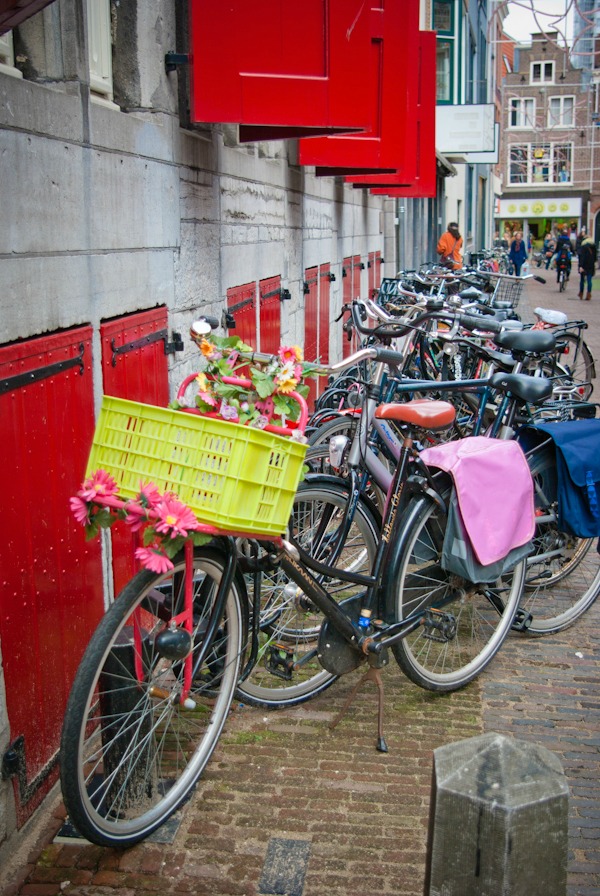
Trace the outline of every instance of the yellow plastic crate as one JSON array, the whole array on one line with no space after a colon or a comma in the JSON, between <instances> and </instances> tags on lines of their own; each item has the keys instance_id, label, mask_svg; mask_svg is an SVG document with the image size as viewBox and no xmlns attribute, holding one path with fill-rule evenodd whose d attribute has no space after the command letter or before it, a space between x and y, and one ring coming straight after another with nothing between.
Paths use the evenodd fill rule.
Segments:
<instances>
[{"instance_id":1,"label":"yellow plastic crate","mask_svg":"<svg viewBox=\"0 0 600 896\"><path fill-rule=\"evenodd\" d=\"M121 498L136 498L141 482L153 482L161 492L173 492L194 512L199 521L227 530L267 535L281 535L286 531L295 493L300 480L307 445L251 427L112 397L104 396L86 472L86 477L99 468L106 470L117 481Z\"/></svg>"}]
</instances>

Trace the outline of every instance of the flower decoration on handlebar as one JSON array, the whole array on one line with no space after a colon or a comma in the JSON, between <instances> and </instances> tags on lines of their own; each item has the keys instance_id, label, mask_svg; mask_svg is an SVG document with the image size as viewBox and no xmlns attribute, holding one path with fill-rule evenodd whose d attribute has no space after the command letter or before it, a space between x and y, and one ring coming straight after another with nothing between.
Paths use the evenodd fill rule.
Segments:
<instances>
[{"instance_id":1,"label":"flower decoration on handlebar","mask_svg":"<svg viewBox=\"0 0 600 896\"><path fill-rule=\"evenodd\" d=\"M296 393L306 399L310 390L304 380L316 374L316 366L303 363L302 350L297 346L281 346L276 354L265 360L257 360L252 347L246 344L238 337L217 337L212 335L195 338L203 358L202 369L195 378L197 392L191 406L204 414L264 429L276 416L283 426L298 419L299 407L292 393ZM190 408L187 398L180 394L170 407L177 409Z\"/></svg>"},{"instance_id":2,"label":"flower decoration on handlebar","mask_svg":"<svg viewBox=\"0 0 600 896\"><path fill-rule=\"evenodd\" d=\"M125 521L133 532L142 532L142 546L135 549L135 556L145 568L160 574L174 568L171 560L182 548L187 539L200 546L210 540L211 536L200 531L200 525L193 512L172 493L162 494L152 482L140 482L140 491L134 500L122 500L119 496L118 483L105 471L98 468L83 484L77 495L70 499L70 507L77 521L85 525L86 540L94 538L104 528L109 528L119 520Z\"/></svg>"}]
</instances>

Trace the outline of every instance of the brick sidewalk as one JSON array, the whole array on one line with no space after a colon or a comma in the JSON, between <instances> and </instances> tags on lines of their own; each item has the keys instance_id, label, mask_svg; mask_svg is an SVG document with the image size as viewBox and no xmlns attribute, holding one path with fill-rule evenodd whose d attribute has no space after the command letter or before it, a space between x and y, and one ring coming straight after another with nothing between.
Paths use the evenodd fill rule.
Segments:
<instances>
[{"instance_id":1,"label":"brick sidewalk","mask_svg":"<svg viewBox=\"0 0 600 896\"><path fill-rule=\"evenodd\" d=\"M351 675L300 708L272 712L236 705L217 750L197 791L174 824L161 832L164 842L145 842L123 853L75 841L57 842L53 838L61 823L61 810L49 817L44 831L21 868L18 881L0 880L3 896L145 896L152 893L210 896L254 896L261 893L286 893L301 896L422 896L433 749L443 744L493 731L543 745L559 757L570 785L568 896L597 896L600 890L600 610L599 601L582 620L562 634L537 638L513 633L486 672L464 690L445 696L432 695L407 682L392 661L383 674L386 692L385 731L390 751L386 756L375 750L377 705L373 685L361 692L344 720L332 731L329 727L355 680ZM600 361L600 288L590 303L560 293L550 279L545 285L529 281L519 311L539 305L565 310L570 317L584 316L590 323L588 343ZM270 860L283 849L284 862Z\"/></svg>"}]
</instances>

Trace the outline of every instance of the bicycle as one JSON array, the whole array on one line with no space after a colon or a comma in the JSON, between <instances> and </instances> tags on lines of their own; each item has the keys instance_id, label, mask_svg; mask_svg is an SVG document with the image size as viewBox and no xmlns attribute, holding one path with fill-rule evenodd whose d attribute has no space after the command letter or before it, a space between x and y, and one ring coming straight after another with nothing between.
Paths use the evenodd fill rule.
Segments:
<instances>
[{"instance_id":1,"label":"bicycle","mask_svg":"<svg viewBox=\"0 0 600 896\"><path fill-rule=\"evenodd\" d=\"M384 516L381 536L368 574L339 567L351 518L347 515L323 541L321 526L317 537L327 554L315 557L305 551L300 541L255 531L245 533L206 524L211 543L194 547L189 538L170 570L154 573L144 570L130 582L105 615L88 645L70 693L61 742L61 780L68 813L80 833L95 844L125 847L145 838L171 815L191 794L219 739L237 684L249 642L248 627L260 630L265 614L249 610L237 539L260 543L265 552L269 569L280 569L300 611L322 614L323 620L309 642L310 654L333 679L366 665L382 696L381 669L388 661L388 647L412 681L438 691L453 690L468 683L487 666L510 631L523 587L525 565L522 560L493 584L482 586L460 581L440 569L428 589L408 589L417 556L414 549L424 540L429 546L429 564L441 554L449 489L444 476L433 475L414 452L412 440L428 430L441 431L452 423L455 410L446 402L415 402L389 407L384 411L407 428ZM401 357L387 349L367 348L323 372L338 372L348 363L369 360L397 363ZM403 647L405 637L418 629L428 652L416 655ZM342 581L362 589L348 598L330 590L330 583ZM377 748L386 752L380 698ZM121 509L109 495L104 504ZM176 426L182 427L185 414L177 414Z\"/></svg>"}]
</instances>

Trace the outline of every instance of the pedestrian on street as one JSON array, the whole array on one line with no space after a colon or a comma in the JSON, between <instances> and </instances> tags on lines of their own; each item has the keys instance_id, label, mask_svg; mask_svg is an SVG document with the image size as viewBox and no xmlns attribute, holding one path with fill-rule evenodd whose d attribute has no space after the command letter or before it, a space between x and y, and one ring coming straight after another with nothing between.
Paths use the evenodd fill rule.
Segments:
<instances>
[{"instance_id":1,"label":"pedestrian on street","mask_svg":"<svg viewBox=\"0 0 600 896\"><path fill-rule=\"evenodd\" d=\"M511 243L509 253L509 258L514 267L515 273L516 276L520 276L522 266L527 259L528 255L526 247L522 237L522 232L517 231L514 238Z\"/></svg>"},{"instance_id":2,"label":"pedestrian on street","mask_svg":"<svg viewBox=\"0 0 600 896\"><path fill-rule=\"evenodd\" d=\"M587 293L585 297L586 300L591 300L592 290L592 282L596 267L597 257L597 251L595 243L591 237L587 236L582 240L578 254L580 279L580 283L578 296L581 301L584 297L584 289L587 279Z\"/></svg>"},{"instance_id":3,"label":"pedestrian on street","mask_svg":"<svg viewBox=\"0 0 600 896\"><path fill-rule=\"evenodd\" d=\"M462 268L463 264L462 256L460 251L463 244L463 239L460 233L456 222L450 222L447 227L447 230L439 239L436 251L440 257L439 261L440 265L456 270Z\"/></svg>"}]
</instances>

